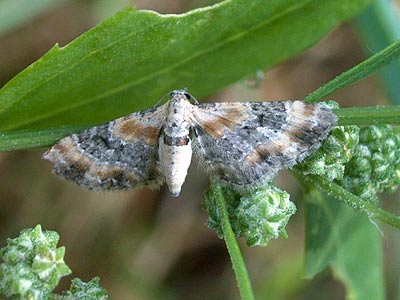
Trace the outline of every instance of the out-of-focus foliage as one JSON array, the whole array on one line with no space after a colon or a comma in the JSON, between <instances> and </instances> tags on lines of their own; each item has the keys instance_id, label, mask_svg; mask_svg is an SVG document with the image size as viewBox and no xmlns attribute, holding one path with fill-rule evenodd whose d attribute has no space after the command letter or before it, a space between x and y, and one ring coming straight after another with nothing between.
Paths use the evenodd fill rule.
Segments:
<instances>
[{"instance_id":1,"label":"out-of-focus foliage","mask_svg":"<svg viewBox=\"0 0 400 300\"><path fill-rule=\"evenodd\" d=\"M371 299L378 300L384 300L382 253L379 232L366 215L361 214L332 198L328 197L312 187L305 195L307 212L306 219L306 245L305 254L306 260L305 273L307 277L312 277L319 273L329 266L337 277L346 285L346 299L359 300Z\"/></svg>"},{"instance_id":2,"label":"out-of-focus foliage","mask_svg":"<svg viewBox=\"0 0 400 300\"><path fill-rule=\"evenodd\" d=\"M362 41L365 49L364 51L367 56L372 55L398 40L400 37L400 21L398 11L398 1L390 0L376 0L354 20L355 29ZM397 60L383 69L378 71L380 79L379 82L384 88L385 93L388 95L388 100L394 104L400 104L400 87L398 83L398 79L400 76L400 62Z\"/></svg>"},{"instance_id":3,"label":"out-of-focus foliage","mask_svg":"<svg viewBox=\"0 0 400 300\"><path fill-rule=\"evenodd\" d=\"M67 0L37 0L33 1L29 0L0 0L0 36L6 33L10 30L17 26L21 25L29 21L34 17L50 7L63 2Z\"/></svg>"}]
</instances>

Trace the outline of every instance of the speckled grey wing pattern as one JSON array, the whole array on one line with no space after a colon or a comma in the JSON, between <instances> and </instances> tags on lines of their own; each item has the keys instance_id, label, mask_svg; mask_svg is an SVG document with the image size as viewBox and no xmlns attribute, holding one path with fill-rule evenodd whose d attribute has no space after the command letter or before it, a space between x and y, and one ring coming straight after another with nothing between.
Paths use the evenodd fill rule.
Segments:
<instances>
[{"instance_id":1,"label":"speckled grey wing pattern","mask_svg":"<svg viewBox=\"0 0 400 300\"><path fill-rule=\"evenodd\" d=\"M282 169L291 167L308 156L321 145L321 141L325 138L337 122L337 118L329 109L317 104L311 104L299 101L280 101L278 102L258 102L201 104L196 106L192 113L193 117L195 141L195 150L202 159L208 170L223 181L236 187L257 186L273 179L277 172Z\"/></svg>"},{"instance_id":2,"label":"speckled grey wing pattern","mask_svg":"<svg viewBox=\"0 0 400 300\"><path fill-rule=\"evenodd\" d=\"M147 185L151 187L156 187L163 183L164 179L160 172L158 161L158 141L159 133L164 117L165 105L134 113L105 124L94 127L72 135L61 140L42 156L54 163L53 172L67 179L90 189L101 190L114 190L127 189L142 185Z\"/></svg>"}]
</instances>

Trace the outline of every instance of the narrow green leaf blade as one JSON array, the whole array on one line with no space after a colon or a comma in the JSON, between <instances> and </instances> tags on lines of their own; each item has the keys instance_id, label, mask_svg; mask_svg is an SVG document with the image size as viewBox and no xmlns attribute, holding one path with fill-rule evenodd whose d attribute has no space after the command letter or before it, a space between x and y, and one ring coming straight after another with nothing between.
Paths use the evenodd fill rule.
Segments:
<instances>
[{"instance_id":1,"label":"narrow green leaf blade","mask_svg":"<svg viewBox=\"0 0 400 300\"><path fill-rule=\"evenodd\" d=\"M352 125L365 126L383 124L387 124L400 125L400 106L395 106L383 106L365 107L343 108L339 109L335 109L334 112L339 118L337 126L343 126Z\"/></svg>"},{"instance_id":2,"label":"narrow green leaf blade","mask_svg":"<svg viewBox=\"0 0 400 300\"><path fill-rule=\"evenodd\" d=\"M327 199L314 189L307 194L306 215L306 262L305 273L307 277L311 277L320 272L328 266L332 268L333 272L346 286L347 299L356 300L384 300L384 293L382 255L379 232L365 215L356 212L349 207L333 199Z\"/></svg>"},{"instance_id":3,"label":"narrow green leaf blade","mask_svg":"<svg viewBox=\"0 0 400 300\"><path fill-rule=\"evenodd\" d=\"M19 130L10 132L2 133L0 131L0 151L8 151L22 149L29 149L34 148L39 146L47 146L53 144L55 141L75 132L78 132L86 128L88 126L61 126L63 127L38 130Z\"/></svg>"},{"instance_id":4,"label":"narrow green leaf blade","mask_svg":"<svg viewBox=\"0 0 400 300\"><path fill-rule=\"evenodd\" d=\"M395 61L399 59L400 55L400 40L399 40L359 64L347 71L338 76L326 84L322 86L304 98L305 101L314 102L330 94L354 83L362 79L367 77L386 66Z\"/></svg>"},{"instance_id":5,"label":"narrow green leaf blade","mask_svg":"<svg viewBox=\"0 0 400 300\"><path fill-rule=\"evenodd\" d=\"M43 57L18 75L0 90L0 131L4 132L23 129L35 130L101 123L140 109L148 108L167 92L187 86L196 97L200 98L261 68L268 68L298 53L313 44L341 21L354 15L368 4L371 0L328 0L323 2L316 0L285 0L267 1L227 0L219 4L180 15L161 15L148 11L124 10L81 36L62 49L55 46Z\"/></svg>"}]
</instances>

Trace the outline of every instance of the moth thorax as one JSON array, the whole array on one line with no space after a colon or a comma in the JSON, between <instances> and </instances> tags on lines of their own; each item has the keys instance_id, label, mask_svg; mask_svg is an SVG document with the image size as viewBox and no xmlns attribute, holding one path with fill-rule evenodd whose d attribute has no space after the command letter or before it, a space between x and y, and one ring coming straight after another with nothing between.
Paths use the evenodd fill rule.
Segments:
<instances>
[{"instance_id":1,"label":"moth thorax","mask_svg":"<svg viewBox=\"0 0 400 300\"><path fill-rule=\"evenodd\" d=\"M163 134L160 136L159 147L159 153L160 161L164 177L171 193L175 197L179 196L181 189L187 175L188 169L190 165L191 161L192 154L191 141L189 136L177 137L172 138Z\"/></svg>"},{"instance_id":2,"label":"moth thorax","mask_svg":"<svg viewBox=\"0 0 400 300\"><path fill-rule=\"evenodd\" d=\"M168 105L167 109L166 118L164 124L165 129L169 134L174 135L182 136L185 134L180 132L188 129L190 125L188 121L190 119L188 115L190 111L191 103L186 99L181 98L177 98L171 100Z\"/></svg>"}]
</instances>

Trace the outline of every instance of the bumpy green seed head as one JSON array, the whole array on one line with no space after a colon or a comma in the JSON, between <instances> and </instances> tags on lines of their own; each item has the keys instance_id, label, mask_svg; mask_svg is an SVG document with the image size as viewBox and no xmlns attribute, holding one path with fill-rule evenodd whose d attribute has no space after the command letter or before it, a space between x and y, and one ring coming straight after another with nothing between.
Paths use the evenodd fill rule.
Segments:
<instances>
[{"instance_id":1,"label":"bumpy green seed head","mask_svg":"<svg viewBox=\"0 0 400 300\"><path fill-rule=\"evenodd\" d=\"M61 295L56 295L54 300L107 300L108 298L107 292L100 286L100 280L97 276L87 283L81 281L80 279L76 278L72 280L71 286L69 291L65 292Z\"/></svg>"},{"instance_id":2,"label":"bumpy green seed head","mask_svg":"<svg viewBox=\"0 0 400 300\"><path fill-rule=\"evenodd\" d=\"M399 127L395 127L388 125L381 125L360 128L360 144L355 148L353 157L346 166L345 171L345 176L341 184L353 193L371 201L377 201L376 194L380 192L392 192L396 190L400 183L400 131Z\"/></svg>"},{"instance_id":3,"label":"bumpy green seed head","mask_svg":"<svg viewBox=\"0 0 400 300\"><path fill-rule=\"evenodd\" d=\"M14 239L8 239L5 247L0 250L0 257L1 261L0 268L0 293L15 299L43 300L48 298L51 292L58 283L61 278L71 273L71 271L63 260L65 247L56 248L59 238L58 233L51 231L43 231L39 225L32 229L26 229L21 232L20 236Z\"/></svg>"},{"instance_id":4,"label":"bumpy green seed head","mask_svg":"<svg viewBox=\"0 0 400 300\"><path fill-rule=\"evenodd\" d=\"M287 238L285 228L290 216L294 214L296 210L295 206L289 199L289 194L270 184L249 193L238 193L229 189L223 188L224 198L227 204L229 216L233 230L236 236L245 238L247 245L252 246L258 245L265 246L271 239L281 237ZM203 203L203 208L208 212L209 217L206 223L209 228L215 229L221 238L222 232L220 225L220 216L212 190L215 186L211 186L209 190L205 192L205 199Z\"/></svg>"}]
</instances>

